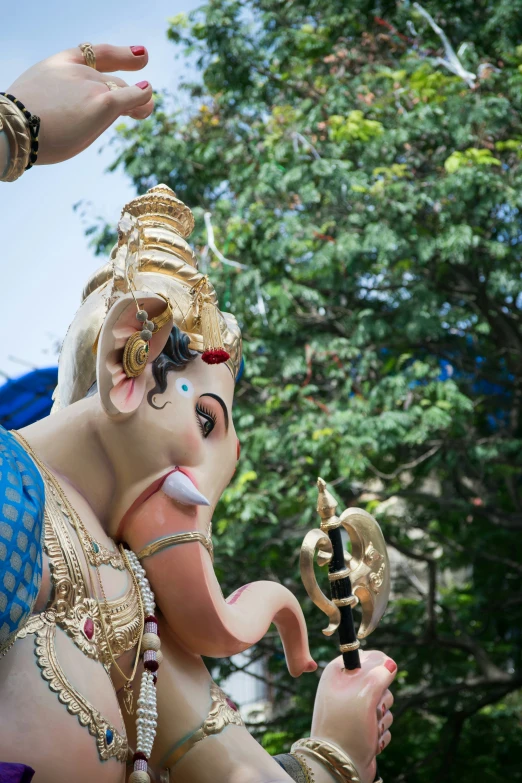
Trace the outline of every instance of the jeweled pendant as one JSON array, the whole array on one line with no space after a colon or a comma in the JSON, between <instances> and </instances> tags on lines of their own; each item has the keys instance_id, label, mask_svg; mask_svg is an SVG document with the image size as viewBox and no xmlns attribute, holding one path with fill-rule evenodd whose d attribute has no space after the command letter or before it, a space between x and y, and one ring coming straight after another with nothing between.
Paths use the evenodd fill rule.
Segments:
<instances>
[{"instance_id":1,"label":"jeweled pendant","mask_svg":"<svg viewBox=\"0 0 522 783\"><path fill-rule=\"evenodd\" d=\"M92 640L94 635L95 627L92 618L88 617L84 621L83 632L88 640Z\"/></svg>"},{"instance_id":2,"label":"jeweled pendant","mask_svg":"<svg viewBox=\"0 0 522 783\"><path fill-rule=\"evenodd\" d=\"M130 715L134 714L133 696L132 684L128 682L124 687L123 701L127 713Z\"/></svg>"}]
</instances>

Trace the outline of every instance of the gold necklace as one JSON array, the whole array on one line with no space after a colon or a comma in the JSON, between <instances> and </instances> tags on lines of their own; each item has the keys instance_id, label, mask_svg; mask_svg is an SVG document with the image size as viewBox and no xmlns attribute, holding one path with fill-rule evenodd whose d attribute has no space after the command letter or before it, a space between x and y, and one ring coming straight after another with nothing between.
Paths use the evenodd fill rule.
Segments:
<instances>
[{"instance_id":1,"label":"gold necklace","mask_svg":"<svg viewBox=\"0 0 522 783\"><path fill-rule=\"evenodd\" d=\"M30 445L18 431L12 431L37 464L45 473L49 480L53 494L62 512L76 531L82 545L82 549L88 562L97 568L101 565L109 565L118 570L125 570L126 566L120 552L112 550L95 540L75 511L71 514L70 505L67 501L60 485L41 460L34 452ZM76 517L76 526L73 520L73 516Z\"/></svg>"},{"instance_id":2,"label":"gold necklace","mask_svg":"<svg viewBox=\"0 0 522 783\"><path fill-rule=\"evenodd\" d=\"M126 570L130 573L138 600L141 622L140 636L137 648L133 669L130 677L125 674L118 664L113 654L101 604L94 586L89 562L95 567L98 583L103 599L104 607L108 620L112 624L111 614L100 573L98 561L93 561L90 557L85 540L96 543L101 549L102 545L97 543L88 532L78 514L69 501L58 481L39 458L25 439L16 431L12 431L20 440L38 466L43 472L51 485L62 512L69 520L75 530L87 564L88 577L92 595L98 605L100 622L111 661L125 681L124 690L124 705L130 715L133 711L133 700L132 683L135 677L139 661L144 631L144 611L141 594L134 571L130 566L126 553L122 545L117 553L122 564L122 570ZM111 551L105 548L107 552Z\"/></svg>"}]
</instances>

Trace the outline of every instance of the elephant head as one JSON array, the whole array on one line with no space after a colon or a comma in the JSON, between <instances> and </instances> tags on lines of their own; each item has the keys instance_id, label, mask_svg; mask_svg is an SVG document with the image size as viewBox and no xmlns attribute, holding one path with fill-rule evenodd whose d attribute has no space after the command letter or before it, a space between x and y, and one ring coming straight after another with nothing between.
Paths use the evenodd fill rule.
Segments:
<instances>
[{"instance_id":1,"label":"elephant head","mask_svg":"<svg viewBox=\"0 0 522 783\"><path fill-rule=\"evenodd\" d=\"M281 584L268 581L253 582L238 588L228 599L224 597L214 571L210 542L212 513L220 497L235 472L239 449L232 413L234 379L226 365L207 365L196 351L183 350L183 335L176 326L162 352L156 346L153 355L164 370L154 372L149 368L142 378L140 390L127 393L120 388L121 374L115 368L119 334L126 333L123 325L136 308L131 296L113 308L102 331L99 348L98 385L101 404L113 423L100 429L106 451L117 474L118 486L127 487L111 511L112 534L118 540L124 540L137 554L147 548L151 553L142 560L160 610L180 644L192 652L211 657L225 657L241 652L259 641L273 622L281 635L290 673L295 676L317 668L309 653L305 621L297 598ZM139 297L140 305L153 312L155 298L144 294ZM199 533L199 538L179 543L181 533Z\"/></svg>"},{"instance_id":2,"label":"elephant head","mask_svg":"<svg viewBox=\"0 0 522 783\"><path fill-rule=\"evenodd\" d=\"M195 223L191 212L167 186L159 185L125 205L119 227L119 239L109 262L94 274L84 290L84 301L68 332L61 352L56 406L65 407L84 397L89 389L97 389L102 419L96 435L103 448L114 491L106 522L110 534L139 553L150 544L183 533L198 534L199 540L164 547L142 559L160 610L181 644L197 654L220 657L235 654L258 642L274 621L281 634L290 671L295 676L316 667L309 654L304 618L296 598L282 585L266 581L246 584L225 600L215 575L211 555L201 542L208 539L214 508L235 470L239 449L232 416L234 385L241 361L241 336L234 317L218 310L216 294L206 276L199 272L194 252L186 241ZM151 334L145 347L139 338L139 317L145 311L152 320L142 334ZM130 347L137 348L135 372L129 363Z\"/></svg>"}]
</instances>

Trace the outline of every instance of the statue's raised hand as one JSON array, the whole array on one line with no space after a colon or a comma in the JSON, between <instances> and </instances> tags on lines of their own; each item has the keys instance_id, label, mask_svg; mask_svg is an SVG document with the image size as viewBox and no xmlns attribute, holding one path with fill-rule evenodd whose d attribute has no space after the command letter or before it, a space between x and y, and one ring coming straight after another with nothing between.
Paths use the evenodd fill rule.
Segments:
<instances>
[{"instance_id":1,"label":"statue's raised hand","mask_svg":"<svg viewBox=\"0 0 522 783\"><path fill-rule=\"evenodd\" d=\"M312 737L329 741L342 748L355 764L362 783L370 783L374 780L376 769L376 757L391 741L390 729L393 719L390 709L393 703L393 697L389 689L397 671L396 663L380 651L361 652L361 668L352 672L345 670L341 656L330 663L322 674L316 698L311 733Z\"/></svg>"},{"instance_id":2,"label":"statue's raised hand","mask_svg":"<svg viewBox=\"0 0 522 783\"><path fill-rule=\"evenodd\" d=\"M153 110L152 87L148 82L142 81L130 86L123 80L110 73L116 71L138 71L147 64L148 54L143 46L123 47L101 44L93 46L96 62L96 70L86 65L84 56L79 47L63 51L40 62L23 73L6 91L22 102L32 114L41 117L38 164L49 164L69 159L88 147L121 115L128 115L136 119L145 119ZM113 90L106 85L111 81Z\"/></svg>"}]
</instances>

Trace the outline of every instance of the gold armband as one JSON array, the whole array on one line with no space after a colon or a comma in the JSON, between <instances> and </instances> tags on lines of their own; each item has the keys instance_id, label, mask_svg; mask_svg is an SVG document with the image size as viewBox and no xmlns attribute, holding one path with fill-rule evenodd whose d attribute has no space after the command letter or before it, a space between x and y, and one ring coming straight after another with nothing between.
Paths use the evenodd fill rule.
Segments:
<instances>
[{"instance_id":1,"label":"gold armband","mask_svg":"<svg viewBox=\"0 0 522 783\"><path fill-rule=\"evenodd\" d=\"M212 702L210 710L207 717L201 727L198 729L172 752L163 766L170 769L198 743L212 735L216 735L222 732L225 727L231 724L239 726L245 726L239 712L231 703L219 686L212 682L210 692Z\"/></svg>"},{"instance_id":2,"label":"gold armband","mask_svg":"<svg viewBox=\"0 0 522 783\"><path fill-rule=\"evenodd\" d=\"M197 531L189 531L170 535L153 542L145 547L137 555L139 561L167 548L187 543L198 542L202 544L207 550L213 562L214 559L213 546L211 537Z\"/></svg>"},{"instance_id":3,"label":"gold armband","mask_svg":"<svg viewBox=\"0 0 522 783\"><path fill-rule=\"evenodd\" d=\"M19 178L28 166L31 150L31 134L29 126L21 110L10 100L0 95L0 130L5 132L9 144L10 156L7 168L1 177L2 181L12 182Z\"/></svg>"},{"instance_id":4,"label":"gold armband","mask_svg":"<svg viewBox=\"0 0 522 783\"><path fill-rule=\"evenodd\" d=\"M326 741L313 738L308 738L299 740L292 745L291 752L294 756L297 752L307 753L321 763L328 771L338 783L360 783L360 779L354 764L351 760L342 750L332 743Z\"/></svg>"}]
</instances>

